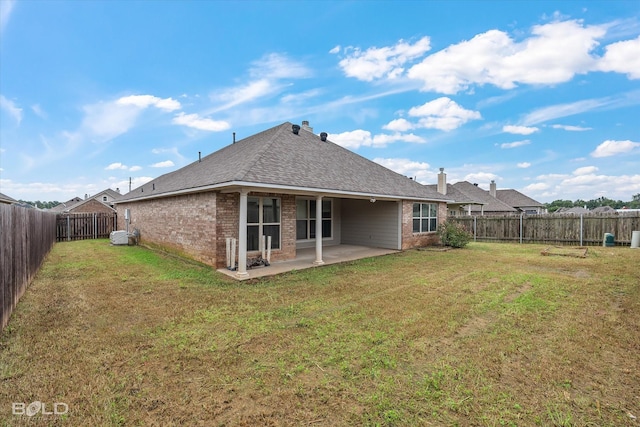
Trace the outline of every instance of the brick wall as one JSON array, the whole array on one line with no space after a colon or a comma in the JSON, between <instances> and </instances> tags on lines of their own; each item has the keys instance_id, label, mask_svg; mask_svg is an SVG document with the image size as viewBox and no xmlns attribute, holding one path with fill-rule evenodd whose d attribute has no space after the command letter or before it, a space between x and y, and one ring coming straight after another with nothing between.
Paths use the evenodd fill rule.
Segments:
<instances>
[{"instance_id":1,"label":"brick wall","mask_svg":"<svg viewBox=\"0 0 640 427\"><path fill-rule=\"evenodd\" d=\"M181 253L218 268L226 267L226 238L238 238L239 232L239 193L226 193L206 192L144 201L118 204L118 229L125 230L124 210L129 207L131 215L130 231L136 228L140 230L142 243L150 243ZM281 249L272 250L271 261L293 259L296 255L296 209L295 196L291 195L268 193L250 193L249 196L262 197L277 197L281 199ZM260 252L249 252L248 257L255 256Z\"/></svg>"},{"instance_id":2,"label":"brick wall","mask_svg":"<svg viewBox=\"0 0 640 427\"><path fill-rule=\"evenodd\" d=\"M205 192L126 203L117 204L118 218L118 229L122 230L126 227L124 213L125 208L130 208L131 221L129 227L130 233L135 229L140 230L140 238L142 243L149 243L158 245L170 250L187 255L199 261L215 266L218 262L217 245L216 209L218 193L213 192ZM225 252L221 253L223 266Z\"/></svg>"},{"instance_id":3,"label":"brick wall","mask_svg":"<svg viewBox=\"0 0 640 427\"><path fill-rule=\"evenodd\" d=\"M94 199L92 199L75 208L72 209L68 212L73 213L114 213L113 209L99 201Z\"/></svg>"},{"instance_id":4,"label":"brick wall","mask_svg":"<svg viewBox=\"0 0 640 427\"><path fill-rule=\"evenodd\" d=\"M436 232L413 234L413 203L415 202L405 200L403 201L402 216L402 250L439 244L440 240ZM438 223L441 224L446 221L447 213L447 208L446 203L438 203Z\"/></svg>"}]
</instances>

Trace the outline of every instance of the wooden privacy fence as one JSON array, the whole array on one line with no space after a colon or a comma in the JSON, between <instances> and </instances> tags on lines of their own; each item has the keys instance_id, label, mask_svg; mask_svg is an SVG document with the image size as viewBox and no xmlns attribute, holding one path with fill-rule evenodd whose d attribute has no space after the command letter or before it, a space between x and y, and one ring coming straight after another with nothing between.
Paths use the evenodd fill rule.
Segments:
<instances>
[{"instance_id":1,"label":"wooden privacy fence","mask_svg":"<svg viewBox=\"0 0 640 427\"><path fill-rule=\"evenodd\" d=\"M449 217L449 220L460 224L473 234L475 241L504 241L524 243L546 243L572 245L602 245L605 232L613 234L617 245L630 245L632 232L640 230L640 212L570 215L564 214L490 216L467 216Z\"/></svg>"},{"instance_id":2,"label":"wooden privacy fence","mask_svg":"<svg viewBox=\"0 0 640 427\"><path fill-rule=\"evenodd\" d=\"M65 214L58 214L55 227L56 231L56 242L66 241L92 239L109 237L110 233L116 229L117 219L116 213L80 213L76 214L70 213Z\"/></svg>"},{"instance_id":3,"label":"wooden privacy fence","mask_svg":"<svg viewBox=\"0 0 640 427\"><path fill-rule=\"evenodd\" d=\"M0 204L0 318L1 322L0 330L4 328L8 322L11 313L50 250L55 242L55 234L56 214L9 205Z\"/></svg>"}]
</instances>

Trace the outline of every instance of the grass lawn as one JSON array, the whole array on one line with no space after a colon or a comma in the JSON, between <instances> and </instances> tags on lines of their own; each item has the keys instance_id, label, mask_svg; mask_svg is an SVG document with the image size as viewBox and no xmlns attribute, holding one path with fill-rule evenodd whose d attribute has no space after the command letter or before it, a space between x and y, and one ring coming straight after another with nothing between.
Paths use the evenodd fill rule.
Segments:
<instances>
[{"instance_id":1,"label":"grass lawn","mask_svg":"<svg viewBox=\"0 0 640 427\"><path fill-rule=\"evenodd\" d=\"M593 247L585 258L542 256L543 245L470 244L467 248L445 252L413 251L284 274L274 278L238 283L205 266L138 247L112 247L106 239L56 244L0 337L0 425L98 425L317 426L350 425L517 426L638 426L640 414L640 249ZM12 403L42 401L50 412L55 402L66 402L69 411L63 415L12 415Z\"/></svg>"}]
</instances>

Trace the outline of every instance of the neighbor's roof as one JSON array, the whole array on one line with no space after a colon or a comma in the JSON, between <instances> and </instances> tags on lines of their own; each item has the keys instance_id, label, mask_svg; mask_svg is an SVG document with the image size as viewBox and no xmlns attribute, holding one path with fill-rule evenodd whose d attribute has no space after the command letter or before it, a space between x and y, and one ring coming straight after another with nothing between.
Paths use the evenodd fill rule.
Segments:
<instances>
[{"instance_id":1,"label":"neighbor's roof","mask_svg":"<svg viewBox=\"0 0 640 427\"><path fill-rule=\"evenodd\" d=\"M281 190L360 195L378 197L404 198L447 201L448 198L404 176L390 170L329 141L323 142L319 136L302 128L297 135L292 132L292 123L287 122L229 145L195 162L173 172L163 175L124 195L116 202L122 202L141 198L160 197L183 193L238 186L273 188Z\"/></svg>"},{"instance_id":2,"label":"neighbor's roof","mask_svg":"<svg viewBox=\"0 0 640 427\"><path fill-rule=\"evenodd\" d=\"M63 203L61 203L51 208L50 211L57 212L64 212L64 211L69 209L75 205L83 201L83 199L79 197L75 197Z\"/></svg>"},{"instance_id":3,"label":"neighbor's roof","mask_svg":"<svg viewBox=\"0 0 640 427\"><path fill-rule=\"evenodd\" d=\"M0 203L11 204L18 202L18 201L9 196L6 195L2 193L0 193Z\"/></svg>"},{"instance_id":4,"label":"neighbor's roof","mask_svg":"<svg viewBox=\"0 0 640 427\"><path fill-rule=\"evenodd\" d=\"M503 202L512 207L518 208L523 207L543 207L544 205L537 201L516 190L512 189L506 189L502 190L496 190L496 198Z\"/></svg>"},{"instance_id":5,"label":"neighbor's roof","mask_svg":"<svg viewBox=\"0 0 640 427\"><path fill-rule=\"evenodd\" d=\"M483 211L486 212L517 212L517 209L510 206L494 197L487 191L467 181L461 181L452 185L461 192L469 197L480 201L484 204ZM481 209L474 206L472 206L472 210L479 210Z\"/></svg>"},{"instance_id":6,"label":"neighbor's roof","mask_svg":"<svg viewBox=\"0 0 640 427\"><path fill-rule=\"evenodd\" d=\"M447 194L442 196L453 200L453 202L448 202L448 204L457 204L464 205L473 204L482 205L486 203L478 199L464 193L458 189L453 185L447 183ZM427 188L437 191L437 184L426 185Z\"/></svg>"}]
</instances>

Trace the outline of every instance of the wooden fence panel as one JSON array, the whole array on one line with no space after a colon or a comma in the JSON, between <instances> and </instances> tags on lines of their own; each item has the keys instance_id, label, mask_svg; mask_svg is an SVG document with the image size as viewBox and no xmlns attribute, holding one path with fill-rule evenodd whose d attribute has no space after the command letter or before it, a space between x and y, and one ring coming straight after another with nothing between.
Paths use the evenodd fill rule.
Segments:
<instances>
[{"instance_id":1,"label":"wooden fence panel","mask_svg":"<svg viewBox=\"0 0 640 427\"><path fill-rule=\"evenodd\" d=\"M474 235L474 239L480 241L498 241L542 243L574 245L602 245L605 232L613 234L617 245L630 245L632 231L640 230L640 212L628 212L626 213L570 215L563 214L533 215L483 216L464 216L452 217L448 219L462 225Z\"/></svg>"},{"instance_id":2,"label":"wooden fence panel","mask_svg":"<svg viewBox=\"0 0 640 427\"><path fill-rule=\"evenodd\" d=\"M0 329L4 328L8 322L11 313L39 268L55 241L55 234L56 214L23 208L11 205L0 205L0 325Z\"/></svg>"},{"instance_id":3,"label":"wooden fence panel","mask_svg":"<svg viewBox=\"0 0 640 427\"><path fill-rule=\"evenodd\" d=\"M108 238L111 232L116 230L117 219L115 213L80 213L76 214L58 214L56 222L56 239L58 242L65 241L104 238Z\"/></svg>"}]
</instances>

